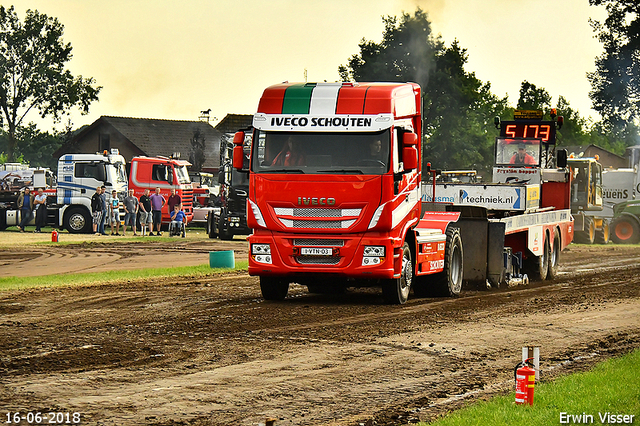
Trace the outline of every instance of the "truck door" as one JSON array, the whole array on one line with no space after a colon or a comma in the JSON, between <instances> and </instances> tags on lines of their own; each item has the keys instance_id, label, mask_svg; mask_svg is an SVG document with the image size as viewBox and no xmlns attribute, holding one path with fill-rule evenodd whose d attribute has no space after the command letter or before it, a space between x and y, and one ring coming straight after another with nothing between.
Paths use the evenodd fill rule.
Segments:
<instances>
[{"instance_id":1,"label":"truck door","mask_svg":"<svg viewBox=\"0 0 640 426\"><path fill-rule=\"evenodd\" d=\"M74 168L74 177L75 183L69 188L72 192L72 196L86 197L90 197L97 187L105 184L106 176L105 164L102 162L76 162Z\"/></svg>"}]
</instances>

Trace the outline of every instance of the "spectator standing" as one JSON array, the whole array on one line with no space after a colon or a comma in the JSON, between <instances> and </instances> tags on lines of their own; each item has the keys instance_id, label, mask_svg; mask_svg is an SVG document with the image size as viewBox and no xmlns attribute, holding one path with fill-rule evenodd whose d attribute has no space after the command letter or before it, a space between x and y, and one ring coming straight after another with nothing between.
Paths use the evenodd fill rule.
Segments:
<instances>
[{"instance_id":1,"label":"spectator standing","mask_svg":"<svg viewBox=\"0 0 640 426\"><path fill-rule=\"evenodd\" d=\"M18 209L21 214L21 218L20 224L16 227L21 231L19 232L24 232L26 225L31 221L32 217L32 213L34 206L34 197L30 192L30 188L26 187L23 194L20 195L18 199Z\"/></svg>"},{"instance_id":2,"label":"spectator standing","mask_svg":"<svg viewBox=\"0 0 640 426\"><path fill-rule=\"evenodd\" d=\"M153 225L155 226L158 237L163 234L160 232L162 219L162 208L166 203L166 199L160 193L160 189L158 186L155 190L155 193L150 196L151 203L152 207L153 221ZM152 229L149 235L153 235L153 227Z\"/></svg>"},{"instance_id":3,"label":"spectator standing","mask_svg":"<svg viewBox=\"0 0 640 426\"><path fill-rule=\"evenodd\" d=\"M130 189L128 192L129 194L123 201L125 212L124 226L123 231L123 235L126 235L126 229L129 223L131 223L132 231L134 236L138 235L137 234L136 229L136 217L139 207L139 203L138 199L134 195L134 190Z\"/></svg>"},{"instance_id":4,"label":"spectator standing","mask_svg":"<svg viewBox=\"0 0 640 426\"><path fill-rule=\"evenodd\" d=\"M110 216L111 235L119 235L120 218L119 205L119 200L117 196L117 191L113 189L109 203L110 213L109 218ZM115 227L115 234L114 233L114 225Z\"/></svg>"},{"instance_id":5,"label":"spectator standing","mask_svg":"<svg viewBox=\"0 0 640 426\"><path fill-rule=\"evenodd\" d=\"M171 189L171 194L168 199L167 201L168 207L168 212L170 216L173 214L175 205L179 205L181 209L181 207L182 201L181 203L181 198L180 196L176 194L176 190L175 189Z\"/></svg>"},{"instance_id":6,"label":"spectator standing","mask_svg":"<svg viewBox=\"0 0 640 426\"><path fill-rule=\"evenodd\" d=\"M143 236L146 234L147 224L149 229L150 234L152 234L153 228L153 221L152 208L151 201L149 195L150 192L148 188L144 190L142 197L140 197L139 208L141 212L140 217L141 230Z\"/></svg>"},{"instance_id":7,"label":"spectator standing","mask_svg":"<svg viewBox=\"0 0 640 426\"><path fill-rule=\"evenodd\" d=\"M106 188L103 184L103 186L101 186L101 198L103 206L102 207L103 214L98 228L98 232L102 235L107 235L104 228L105 227L105 223L108 215L108 205L106 197Z\"/></svg>"},{"instance_id":8,"label":"spectator standing","mask_svg":"<svg viewBox=\"0 0 640 426\"><path fill-rule=\"evenodd\" d=\"M96 235L100 235L98 229L103 213L102 206L103 208L102 200L100 196L102 191L101 187L97 187L96 190L91 199L91 204L93 223L93 231Z\"/></svg>"},{"instance_id":9,"label":"spectator standing","mask_svg":"<svg viewBox=\"0 0 640 426\"><path fill-rule=\"evenodd\" d=\"M46 203L47 197L44 193L44 188L38 188L37 193L35 197L34 202L36 213L36 218L35 222L36 228L34 232L36 233L40 233L42 227L46 225L47 214L46 207Z\"/></svg>"}]
</instances>

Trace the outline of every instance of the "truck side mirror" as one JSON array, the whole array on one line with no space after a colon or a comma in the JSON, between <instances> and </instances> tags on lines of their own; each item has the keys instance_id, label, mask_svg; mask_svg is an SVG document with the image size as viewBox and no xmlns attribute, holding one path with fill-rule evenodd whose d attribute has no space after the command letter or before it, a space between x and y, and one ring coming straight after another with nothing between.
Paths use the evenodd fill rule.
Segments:
<instances>
[{"instance_id":1,"label":"truck side mirror","mask_svg":"<svg viewBox=\"0 0 640 426\"><path fill-rule=\"evenodd\" d=\"M225 170L223 169L221 169L218 174L218 183L221 184L225 183Z\"/></svg>"},{"instance_id":2,"label":"truck side mirror","mask_svg":"<svg viewBox=\"0 0 640 426\"><path fill-rule=\"evenodd\" d=\"M405 171L406 170L410 170L417 169L418 165L418 152L416 146L405 146L403 149L403 158L402 158Z\"/></svg>"},{"instance_id":3,"label":"truck side mirror","mask_svg":"<svg viewBox=\"0 0 640 426\"><path fill-rule=\"evenodd\" d=\"M402 139L403 146L402 159L405 170L412 170L418 168L418 154L417 145L418 139L417 135L413 132L407 132L403 134Z\"/></svg>"},{"instance_id":4,"label":"truck side mirror","mask_svg":"<svg viewBox=\"0 0 640 426\"><path fill-rule=\"evenodd\" d=\"M404 147L413 146L417 145L417 141L418 139L416 134L412 132L407 132L403 134L403 138L402 142Z\"/></svg>"},{"instance_id":5,"label":"truck side mirror","mask_svg":"<svg viewBox=\"0 0 640 426\"><path fill-rule=\"evenodd\" d=\"M233 167L238 170L242 172L244 165L244 157L243 146L245 137L245 133L241 131L235 133L233 140L234 147L233 150Z\"/></svg>"}]
</instances>

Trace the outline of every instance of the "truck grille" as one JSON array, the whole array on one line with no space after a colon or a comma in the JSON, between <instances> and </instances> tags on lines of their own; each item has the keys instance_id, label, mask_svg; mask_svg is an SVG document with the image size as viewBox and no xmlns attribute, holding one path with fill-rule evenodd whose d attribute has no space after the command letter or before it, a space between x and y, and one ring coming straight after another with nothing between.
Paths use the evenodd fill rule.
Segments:
<instances>
[{"instance_id":1,"label":"truck grille","mask_svg":"<svg viewBox=\"0 0 640 426\"><path fill-rule=\"evenodd\" d=\"M316 247L344 247L344 240L328 239L322 239L301 238L293 240L293 246Z\"/></svg>"},{"instance_id":2,"label":"truck grille","mask_svg":"<svg viewBox=\"0 0 640 426\"><path fill-rule=\"evenodd\" d=\"M308 264L327 265L334 265L338 264L341 258L333 256L331 257L309 256L299 256L294 259L300 264L305 264L310 265Z\"/></svg>"},{"instance_id":3,"label":"truck grille","mask_svg":"<svg viewBox=\"0 0 640 426\"><path fill-rule=\"evenodd\" d=\"M288 208L276 207L274 210L278 219L285 227L290 228L323 229L347 229L353 225L360 215L362 209L344 209L322 208ZM329 220L331 219L341 219L339 220Z\"/></svg>"},{"instance_id":4,"label":"truck grille","mask_svg":"<svg viewBox=\"0 0 640 426\"><path fill-rule=\"evenodd\" d=\"M182 191L182 195L181 199L183 207L183 210L187 213L192 213L193 211L193 190L191 189L183 189Z\"/></svg>"}]
</instances>

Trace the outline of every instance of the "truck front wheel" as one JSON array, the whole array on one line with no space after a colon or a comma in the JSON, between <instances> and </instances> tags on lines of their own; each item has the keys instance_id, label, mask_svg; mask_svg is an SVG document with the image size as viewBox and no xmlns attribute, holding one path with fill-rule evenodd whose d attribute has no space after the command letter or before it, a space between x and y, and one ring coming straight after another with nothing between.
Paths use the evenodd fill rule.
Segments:
<instances>
[{"instance_id":1,"label":"truck front wheel","mask_svg":"<svg viewBox=\"0 0 640 426\"><path fill-rule=\"evenodd\" d=\"M271 300L280 301L285 299L287 295L289 287L289 283L283 279L278 277L262 276L260 278L260 286L262 295L265 300Z\"/></svg>"},{"instance_id":2,"label":"truck front wheel","mask_svg":"<svg viewBox=\"0 0 640 426\"><path fill-rule=\"evenodd\" d=\"M402 252L402 264L401 275L399 278L387 279L382 284L382 291L385 302L389 304L404 304L408 299L409 294L413 277L413 267L409 245L405 241Z\"/></svg>"},{"instance_id":3,"label":"truck front wheel","mask_svg":"<svg viewBox=\"0 0 640 426\"><path fill-rule=\"evenodd\" d=\"M228 228L228 227L229 226L225 227L225 223L227 219L226 215L222 214L220 218L218 224L218 230L219 236L221 240L229 241L233 239L233 235Z\"/></svg>"},{"instance_id":4,"label":"truck front wheel","mask_svg":"<svg viewBox=\"0 0 640 426\"><path fill-rule=\"evenodd\" d=\"M64 223L64 227L71 233L90 233L92 229L92 217L88 210L84 208L80 207L73 207L65 214Z\"/></svg>"},{"instance_id":5,"label":"truck front wheel","mask_svg":"<svg viewBox=\"0 0 640 426\"><path fill-rule=\"evenodd\" d=\"M637 222L637 221L630 217L620 216L612 222L611 226L612 230L611 238L614 243L621 244L635 244L640 242L640 227Z\"/></svg>"},{"instance_id":6,"label":"truck front wheel","mask_svg":"<svg viewBox=\"0 0 640 426\"><path fill-rule=\"evenodd\" d=\"M207 223L206 230L209 237L210 238L216 238L217 236L217 226L213 212L209 212L207 219Z\"/></svg>"}]
</instances>

